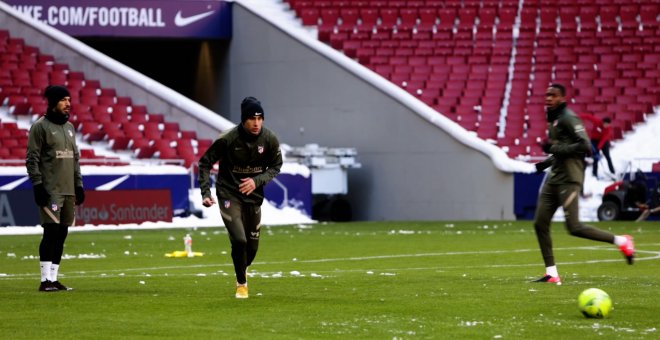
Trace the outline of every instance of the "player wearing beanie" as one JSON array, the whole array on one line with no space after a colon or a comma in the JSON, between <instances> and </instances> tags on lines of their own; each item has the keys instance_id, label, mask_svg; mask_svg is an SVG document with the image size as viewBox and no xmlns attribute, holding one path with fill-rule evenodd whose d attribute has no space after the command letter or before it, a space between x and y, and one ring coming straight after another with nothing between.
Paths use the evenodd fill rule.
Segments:
<instances>
[{"instance_id":1,"label":"player wearing beanie","mask_svg":"<svg viewBox=\"0 0 660 340\"><path fill-rule=\"evenodd\" d=\"M44 95L48 101L48 111L32 125L29 132L26 162L27 171L34 190L35 201L39 208L41 225L44 231L39 248L41 275L40 291L50 292L70 289L59 282L58 273L68 229L75 221L75 205L83 203L85 197L79 163L79 154L76 143L74 126L68 122L71 105L71 98L68 90L62 86L50 86L45 89Z\"/></svg>"},{"instance_id":2,"label":"player wearing beanie","mask_svg":"<svg viewBox=\"0 0 660 340\"><path fill-rule=\"evenodd\" d=\"M241 124L219 136L199 161L199 181L204 207L210 207L216 203L210 191L210 171L215 163L219 161L219 169L216 182L216 194L220 203L220 210L223 221L228 233L232 249L231 253L236 277L236 298L248 298L247 269L256 256L259 244L261 213L261 207L264 197L264 186L278 174L283 163L278 139L271 131L263 127L264 111L259 101L253 97L246 97L241 104Z\"/></svg>"}]
</instances>

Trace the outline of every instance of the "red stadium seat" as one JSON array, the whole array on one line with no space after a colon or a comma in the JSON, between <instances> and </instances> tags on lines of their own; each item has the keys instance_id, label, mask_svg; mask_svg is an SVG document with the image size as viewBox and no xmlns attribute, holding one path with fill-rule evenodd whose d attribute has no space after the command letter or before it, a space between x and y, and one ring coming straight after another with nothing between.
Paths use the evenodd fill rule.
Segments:
<instances>
[{"instance_id":1,"label":"red stadium seat","mask_svg":"<svg viewBox=\"0 0 660 340\"><path fill-rule=\"evenodd\" d=\"M95 153L94 149L80 149L80 157L83 158L88 159L92 159L97 158L97 155Z\"/></svg>"},{"instance_id":2,"label":"red stadium seat","mask_svg":"<svg viewBox=\"0 0 660 340\"><path fill-rule=\"evenodd\" d=\"M139 159L145 159L152 158L157 150L154 146L148 145L143 145L138 148L135 149L135 157Z\"/></svg>"},{"instance_id":3,"label":"red stadium seat","mask_svg":"<svg viewBox=\"0 0 660 340\"><path fill-rule=\"evenodd\" d=\"M540 12L541 28L542 29L548 29L555 30L556 28L556 21L558 14L557 8L541 8Z\"/></svg>"},{"instance_id":4,"label":"red stadium seat","mask_svg":"<svg viewBox=\"0 0 660 340\"><path fill-rule=\"evenodd\" d=\"M379 13L377 9L375 8L362 8L359 10L361 21L362 19L362 25L368 27L368 29L370 29L377 24Z\"/></svg>"},{"instance_id":5,"label":"red stadium seat","mask_svg":"<svg viewBox=\"0 0 660 340\"><path fill-rule=\"evenodd\" d=\"M9 114L20 116L23 116L28 115L32 112L31 109L31 104L29 103L25 102L23 103L17 103L9 107Z\"/></svg>"},{"instance_id":6,"label":"red stadium seat","mask_svg":"<svg viewBox=\"0 0 660 340\"><path fill-rule=\"evenodd\" d=\"M154 140L160 139L162 135L161 123L155 122L148 122L142 125L145 138L149 139Z\"/></svg>"},{"instance_id":7,"label":"red stadium seat","mask_svg":"<svg viewBox=\"0 0 660 340\"><path fill-rule=\"evenodd\" d=\"M397 21L399 16L399 12L397 8L391 7L381 8L379 11L380 22L380 26L387 28L391 28L396 25L397 25Z\"/></svg>"},{"instance_id":8,"label":"red stadium seat","mask_svg":"<svg viewBox=\"0 0 660 340\"><path fill-rule=\"evenodd\" d=\"M660 162L657 162L652 164L652 172L660 172Z\"/></svg>"},{"instance_id":9,"label":"red stadium seat","mask_svg":"<svg viewBox=\"0 0 660 340\"><path fill-rule=\"evenodd\" d=\"M418 15L418 9L413 7L408 7L406 8L400 8L399 13L401 21L397 28L411 29L417 26Z\"/></svg>"},{"instance_id":10,"label":"red stadium seat","mask_svg":"<svg viewBox=\"0 0 660 340\"><path fill-rule=\"evenodd\" d=\"M137 123L146 123L148 120L148 114L142 113L131 113L129 117L130 122Z\"/></svg>"},{"instance_id":11,"label":"red stadium seat","mask_svg":"<svg viewBox=\"0 0 660 340\"><path fill-rule=\"evenodd\" d=\"M614 27L618 26L617 19L618 10L618 6L603 6L599 8L599 15L601 27Z\"/></svg>"},{"instance_id":12,"label":"red stadium seat","mask_svg":"<svg viewBox=\"0 0 660 340\"><path fill-rule=\"evenodd\" d=\"M110 140L110 146L111 150L116 151L123 150L127 150L129 144L131 140L131 138L124 136L119 136Z\"/></svg>"},{"instance_id":13,"label":"red stadium seat","mask_svg":"<svg viewBox=\"0 0 660 340\"><path fill-rule=\"evenodd\" d=\"M350 8L340 8L340 14L342 25L343 26L348 26L352 27L358 24L359 15L359 11L355 8L354 8L348 7Z\"/></svg>"},{"instance_id":14,"label":"red stadium seat","mask_svg":"<svg viewBox=\"0 0 660 340\"><path fill-rule=\"evenodd\" d=\"M25 159L26 157L27 152L25 148L18 146L20 147L15 147L10 149L10 159Z\"/></svg>"},{"instance_id":15,"label":"red stadium seat","mask_svg":"<svg viewBox=\"0 0 660 340\"><path fill-rule=\"evenodd\" d=\"M161 159L179 159L177 149L175 145L169 141L165 140L160 140L155 142L154 146L155 152L154 156L155 156Z\"/></svg>"},{"instance_id":16,"label":"red stadium seat","mask_svg":"<svg viewBox=\"0 0 660 340\"><path fill-rule=\"evenodd\" d=\"M146 106L142 105L132 105L131 108L131 114L147 114L148 112Z\"/></svg>"},{"instance_id":17,"label":"red stadium seat","mask_svg":"<svg viewBox=\"0 0 660 340\"><path fill-rule=\"evenodd\" d=\"M438 25L438 29L450 29L454 27L456 19L457 19L457 12L455 8L444 8L438 10L438 15L440 19L440 24Z\"/></svg>"},{"instance_id":18,"label":"red stadium seat","mask_svg":"<svg viewBox=\"0 0 660 340\"><path fill-rule=\"evenodd\" d=\"M597 13L597 7L593 6L581 6L579 12L580 25L583 30L595 30L597 27L596 17Z\"/></svg>"},{"instance_id":19,"label":"red stadium seat","mask_svg":"<svg viewBox=\"0 0 660 340\"><path fill-rule=\"evenodd\" d=\"M309 26L316 25L318 24L319 16L319 10L315 8L306 8L301 11L301 17L303 25Z\"/></svg>"},{"instance_id":20,"label":"red stadium seat","mask_svg":"<svg viewBox=\"0 0 660 340\"><path fill-rule=\"evenodd\" d=\"M81 124L81 132L83 139L88 142L101 141L105 136L105 132L101 130L100 125L96 122L85 122Z\"/></svg>"},{"instance_id":21,"label":"red stadium seat","mask_svg":"<svg viewBox=\"0 0 660 340\"><path fill-rule=\"evenodd\" d=\"M108 140L112 140L119 137L124 137L125 135L124 131L122 129L122 123L110 122L109 123L105 123L101 128L105 133L105 138Z\"/></svg>"}]
</instances>

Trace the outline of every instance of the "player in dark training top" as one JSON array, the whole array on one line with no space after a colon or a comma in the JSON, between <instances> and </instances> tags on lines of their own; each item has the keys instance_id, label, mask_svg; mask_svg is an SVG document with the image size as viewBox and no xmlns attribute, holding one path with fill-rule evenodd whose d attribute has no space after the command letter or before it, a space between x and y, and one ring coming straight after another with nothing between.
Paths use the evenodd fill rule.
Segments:
<instances>
[{"instance_id":1,"label":"player in dark training top","mask_svg":"<svg viewBox=\"0 0 660 340\"><path fill-rule=\"evenodd\" d=\"M75 223L75 205L82 204L85 198L79 162L79 153L76 143L74 126L68 121L71 108L71 98L68 90L62 86L50 86L45 89L44 95L48 101L47 113L38 119L32 126L29 133L26 161L27 171L34 190L35 201L39 209L43 235L39 248L41 275L39 291L50 292L71 290L58 280L58 273L69 226Z\"/></svg>"},{"instance_id":2,"label":"player in dark training top","mask_svg":"<svg viewBox=\"0 0 660 340\"><path fill-rule=\"evenodd\" d=\"M583 123L573 111L568 108L565 97L567 92L562 84L552 84L546 91L546 109L549 139L543 145L544 153L551 155L545 160L536 164L536 168L539 173L550 167L550 171L546 178L539 195L534 225L538 241L546 268L546 274L535 282L547 282L561 284L561 280L555 263L550 232L551 220L557 209L561 206L564 210L566 227L571 235L598 241L612 243L618 246L630 265L633 261L635 250L632 237L628 235L617 236L610 233L579 222L579 213L578 200L584 181L585 162L584 157L591 155L591 144Z\"/></svg>"},{"instance_id":3,"label":"player in dark training top","mask_svg":"<svg viewBox=\"0 0 660 340\"><path fill-rule=\"evenodd\" d=\"M216 203L210 191L210 171L215 163L219 161L219 170L216 183L216 193L222 218L229 235L232 248L231 254L236 276L236 298L248 298L247 269L254 259L258 249L260 232L261 208L264 197L264 186L278 174L283 163L278 139L271 131L263 127L264 111L259 101L253 97L246 97L241 104L241 124L222 134L205 153L199 162L199 182L204 206L209 207Z\"/></svg>"}]
</instances>

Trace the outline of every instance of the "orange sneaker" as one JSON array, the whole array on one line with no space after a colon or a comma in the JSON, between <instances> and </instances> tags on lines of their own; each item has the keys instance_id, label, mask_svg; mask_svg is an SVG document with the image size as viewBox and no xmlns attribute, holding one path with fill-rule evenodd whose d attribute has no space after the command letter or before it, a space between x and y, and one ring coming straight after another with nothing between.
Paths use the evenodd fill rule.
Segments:
<instances>
[{"instance_id":1,"label":"orange sneaker","mask_svg":"<svg viewBox=\"0 0 660 340\"><path fill-rule=\"evenodd\" d=\"M635 248L634 244L633 237L629 235L623 235L627 240L627 242L623 245L619 247L620 251L623 253L627 260L628 264L632 265L634 260L635 252Z\"/></svg>"},{"instance_id":2,"label":"orange sneaker","mask_svg":"<svg viewBox=\"0 0 660 340\"><path fill-rule=\"evenodd\" d=\"M248 289L247 284L237 284L236 292L235 297L240 299L244 299L248 298Z\"/></svg>"}]
</instances>

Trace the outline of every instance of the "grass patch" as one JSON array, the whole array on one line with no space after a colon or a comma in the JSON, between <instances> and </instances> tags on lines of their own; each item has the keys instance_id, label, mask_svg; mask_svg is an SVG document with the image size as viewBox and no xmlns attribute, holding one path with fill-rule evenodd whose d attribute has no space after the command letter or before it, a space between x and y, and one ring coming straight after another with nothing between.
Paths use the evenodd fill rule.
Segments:
<instances>
[{"instance_id":1,"label":"grass patch","mask_svg":"<svg viewBox=\"0 0 660 340\"><path fill-rule=\"evenodd\" d=\"M67 241L60 280L76 289L70 292L38 293L38 247L40 236L0 236L0 314L2 338L198 338L268 339L404 338L517 338L550 339L608 337L638 339L660 337L656 315L660 300L660 230L656 223L598 223L599 228L635 235L639 260L630 267L614 246L571 237L559 222L554 225L555 256L564 282L562 286L528 283L545 272L531 222L382 222L263 227L257 262L250 268L250 299L234 299L234 276L228 239L224 228L71 232ZM585 319L577 309L577 297L582 290L592 287L604 289L614 300L614 310L608 320ZM163 254L184 248L182 238L187 232L193 236L193 250L206 253L202 258L166 258Z\"/></svg>"}]
</instances>

